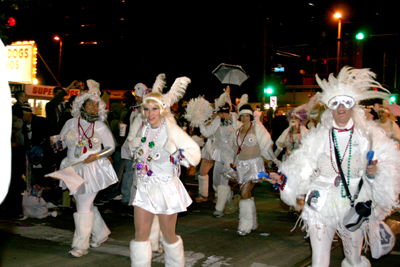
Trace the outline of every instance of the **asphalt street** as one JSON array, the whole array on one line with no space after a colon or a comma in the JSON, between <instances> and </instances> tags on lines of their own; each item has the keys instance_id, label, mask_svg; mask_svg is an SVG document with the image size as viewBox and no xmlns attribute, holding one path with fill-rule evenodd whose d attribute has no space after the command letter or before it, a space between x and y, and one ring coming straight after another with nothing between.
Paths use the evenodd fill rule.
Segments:
<instances>
[{"instance_id":1,"label":"asphalt street","mask_svg":"<svg viewBox=\"0 0 400 267\"><path fill-rule=\"evenodd\" d=\"M299 267L311 265L311 252L308 240L304 238L304 233L298 228L291 232L299 216L289 212L289 208L280 200L278 191L274 191L268 183L256 185L253 195L256 203L259 227L249 235L243 237L236 234L238 223L238 212L227 214L217 219L212 216L215 205L212 191L208 202L191 204L187 212L179 215L177 225L177 232L183 239L187 267L251 266L250 267L294 266ZM87 267L96 266L130 266L129 249L129 241L134 238L134 229L133 218L126 215L126 208L118 201L111 201L98 207L111 232L109 240L98 248L91 248L89 254L80 258L73 258L68 255L73 237L74 225L72 214L74 209L56 209L59 216L40 219L28 219L21 221L9 218L4 214L0 215L0 267L29 266L82 266ZM373 266L399 266L400 256L400 245L396 244L394 250L388 255L378 260L371 259L369 250L364 254L370 259ZM332 245L331 266L340 266L343 257L342 246L340 240ZM193 199L197 196L197 181L188 177L187 188ZM164 266L164 255L153 253L152 266ZM400 220L400 213L394 213L390 219Z\"/></svg>"}]
</instances>

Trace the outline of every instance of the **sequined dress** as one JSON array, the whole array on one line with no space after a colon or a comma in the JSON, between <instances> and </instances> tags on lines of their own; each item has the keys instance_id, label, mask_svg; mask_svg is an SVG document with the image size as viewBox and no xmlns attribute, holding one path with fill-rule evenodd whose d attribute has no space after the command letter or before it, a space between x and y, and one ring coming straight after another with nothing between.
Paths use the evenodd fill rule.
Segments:
<instances>
[{"instance_id":1,"label":"sequined dress","mask_svg":"<svg viewBox=\"0 0 400 267\"><path fill-rule=\"evenodd\" d=\"M165 125L158 129L153 129L148 125L141 127L136 136L143 138L141 144L134 152L134 163L133 165L137 181L134 185L136 190L131 190L131 192L137 191L131 196L130 205L137 206L146 210L154 214L172 214L185 211L192 201L184 186L179 178L180 172L180 165L186 166L199 164L200 158L200 148L180 127L166 119ZM173 138L177 148L182 149L172 156L164 148L168 137ZM154 147L149 146L149 142L154 142Z\"/></svg>"}]
</instances>

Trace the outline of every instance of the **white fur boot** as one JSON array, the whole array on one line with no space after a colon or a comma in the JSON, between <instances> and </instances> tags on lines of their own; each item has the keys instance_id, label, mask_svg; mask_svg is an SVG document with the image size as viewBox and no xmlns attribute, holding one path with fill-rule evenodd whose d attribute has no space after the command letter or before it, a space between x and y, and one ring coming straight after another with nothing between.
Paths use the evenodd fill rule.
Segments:
<instances>
[{"instance_id":1,"label":"white fur boot","mask_svg":"<svg viewBox=\"0 0 400 267\"><path fill-rule=\"evenodd\" d=\"M204 202L208 201L208 191L209 181L209 177L208 175L202 176L203 175L198 175L199 189L199 195L197 199L196 197L196 202L201 203L199 202Z\"/></svg>"},{"instance_id":2,"label":"white fur boot","mask_svg":"<svg viewBox=\"0 0 400 267\"><path fill-rule=\"evenodd\" d=\"M151 243L152 251L154 252L162 253L163 251L163 246L161 240L162 242L163 236L162 238L162 233L160 230L159 219L157 215L154 215L153 221L151 227L149 239Z\"/></svg>"},{"instance_id":3,"label":"white fur boot","mask_svg":"<svg viewBox=\"0 0 400 267\"><path fill-rule=\"evenodd\" d=\"M107 240L111 232L104 221L101 215L96 206L93 206L92 210L94 214L94 222L92 232L92 239L90 243L90 246L95 248L98 247Z\"/></svg>"},{"instance_id":4,"label":"white fur boot","mask_svg":"<svg viewBox=\"0 0 400 267\"><path fill-rule=\"evenodd\" d=\"M133 239L130 243L130 251L131 263L131 267L151 267L152 254L151 247L151 242L149 241L137 242Z\"/></svg>"},{"instance_id":5,"label":"white fur boot","mask_svg":"<svg viewBox=\"0 0 400 267\"><path fill-rule=\"evenodd\" d=\"M229 186L227 185L219 185L217 190L218 194L218 198L217 203L215 209L217 210L213 213L214 217L219 218L223 216L224 215L223 212L224 209L229 196L231 196L231 190Z\"/></svg>"},{"instance_id":6,"label":"white fur boot","mask_svg":"<svg viewBox=\"0 0 400 267\"><path fill-rule=\"evenodd\" d=\"M254 199L253 197L249 198L251 199L251 202L253 214L253 225L252 230L256 230L258 227L257 217L255 204Z\"/></svg>"},{"instance_id":7,"label":"white fur boot","mask_svg":"<svg viewBox=\"0 0 400 267\"><path fill-rule=\"evenodd\" d=\"M239 224L237 233L243 236L250 233L253 227L253 207L254 201L253 203L251 199L244 199L246 200L241 200L239 203Z\"/></svg>"},{"instance_id":8,"label":"white fur boot","mask_svg":"<svg viewBox=\"0 0 400 267\"><path fill-rule=\"evenodd\" d=\"M347 260L346 258L342 261L341 266L342 267L371 267L371 265L369 261L365 256L361 256L361 260L360 264L354 265L350 264Z\"/></svg>"},{"instance_id":9,"label":"white fur boot","mask_svg":"<svg viewBox=\"0 0 400 267\"><path fill-rule=\"evenodd\" d=\"M185 260L184 253L183 242L180 236L176 236L178 237L178 241L172 244L169 244L164 241L163 241L165 253L165 266L168 267L184 267L185 265Z\"/></svg>"},{"instance_id":10,"label":"white fur boot","mask_svg":"<svg viewBox=\"0 0 400 267\"><path fill-rule=\"evenodd\" d=\"M70 251L69 254L75 257L81 257L89 253L88 249L89 247L89 241L93 226L94 220L94 212L84 213L79 213L75 212L73 215L75 224L75 230L72 245L73 250Z\"/></svg>"}]
</instances>

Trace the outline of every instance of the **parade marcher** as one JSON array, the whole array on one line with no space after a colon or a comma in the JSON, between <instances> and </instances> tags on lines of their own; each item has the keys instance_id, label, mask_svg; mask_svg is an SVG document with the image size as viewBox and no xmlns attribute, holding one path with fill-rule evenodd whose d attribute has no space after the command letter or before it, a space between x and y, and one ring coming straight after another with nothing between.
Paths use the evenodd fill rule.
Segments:
<instances>
[{"instance_id":1,"label":"parade marcher","mask_svg":"<svg viewBox=\"0 0 400 267\"><path fill-rule=\"evenodd\" d=\"M134 171L133 154L129 148L129 143L126 139L122 149L122 155L125 160L125 170L121 187L121 191L123 195L122 203L126 204L129 208L133 208L129 204L130 199L134 197L136 193L137 183L137 177ZM127 128L130 129L135 119L138 118L143 122L141 127L145 127L145 122L141 119L142 117L141 106L144 96L152 92L152 88L148 88L144 83L139 83L134 86L135 92L135 100L138 105L130 106L129 108L130 112L127 112L124 119L124 123L127 124ZM161 253L164 251L162 242L163 236L160 227L158 216L155 215L152 222L149 240L151 243L152 252ZM161 74L157 76L155 84L154 83L155 92L161 92L165 85L165 74ZM129 106L130 100L127 100L126 103ZM130 216L131 209L127 213Z\"/></svg>"},{"instance_id":2,"label":"parade marcher","mask_svg":"<svg viewBox=\"0 0 400 267\"><path fill-rule=\"evenodd\" d=\"M119 181L112 165L107 157L111 155L115 148L114 140L111 132L104 122L108 113L105 104L100 97L99 83L93 80L88 80L87 82L89 89L87 93L77 96L73 104L72 114L73 118L67 121L61 131L60 136L66 146L68 147L67 156L61 163L60 170L72 166L76 173L84 179L85 183L74 192L72 192L76 202L77 211L73 214L75 225L75 231L72 246L73 250L68 253L76 258L88 254L89 243L91 247L97 247L108 239L110 232L97 208L92 204L98 192ZM60 185L66 190L66 184L61 181ZM91 243L89 240L92 234Z\"/></svg>"},{"instance_id":3,"label":"parade marcher","mask_svg":"<svg viewBox=\"0 0 400 267\"><path fill-rule=\"evenodd\" d=\"M276 141L276 147L275 156L279 155L284 148L285 152L282 157L282 161L284 161L292 154L295 149L299 148L302 140L308 132L308 129L304 125L307 121L307 112L302 106L295 109L291 109L287 114L287 117L289 122L289 126L281 135ZM304 196L301 198L299 198L297 203L300 210L302 210L304 203ZM290 212L294 212L294 208L290 206ZM278 166L282 163L278 162Z\"/></svg>"},{"instance_id":4,"label":"parade marcher","mask_svg":"<svg viewBox=\"0 0 400 267\"><path fill-rule=\"evenodd\" d=\"M399 202L398 197L400 190L399 172L400 168L399 158L400 154L394 141L389 139L372 121L367 121L364 111L357 103L362 100L372 98L388 98L387 90L374 80L375 75L367 69L356 69L344 67L336 78L331 74L328 80L321 81L317 74L316 78L322 92L317 99L328 107L324 112L319 123L316 128L311 130L303 140L301 146L280 166L279 173L270 173L271 179L267 179L281 190L281 199L290 206L296 206L296 199L306 194L306 202L300 217L304 223L304 228L310 236L312 255L312 266L329 266L332 240L336 232L342 240L345 258L342 262L342 266L370 266L368 259L361 255L364 235L365 239L365 248L372 245L376 236L380 221L390 214L393 209ZM369 200L372 200L371 213L367 220L358 220L354 229L344 221L358 203L368 208ZM386 92L372 90L377 87ZM371 160L372 152L368 152L373 150L375 157Z\"/></svg>"},{"instance_id":5,"label":"parade marcher","mask_svg":"<svg viewBox=\"0 0 400 267\"><path fill-rule=\"evenodd\" d=\"M289 127L285 130L283 132L276 141L277 150L275 151L275 155L279 155L283 149L285 149L285 153L282 158L282 161L284 161L289 157L293 150L297 149L301 143L301 139L308 133L308 129L304 125L307 120L307 111L304 109L298 108L300 109L292 109L287 113L287 117L289 122Z\"/></svg>"},{"instance_id":6,"label":"parade marcher","mask_svg":"<svg viewBox=\"0 0 400 267\"><path fill-rule=\"evenodd\" d=\"M263 157L267 160L271 160L275 159L272 148L273 143L269 133L260 121L261 111L253 111L252 106L247 103L248 97L245 93L238 104L239 118L242 124L237 130L233 138L234 148L236 153L234 157L235 158L230 170L236 171L236 175L232 175L234 172L227 176L224 173L224 177L234 180L240 185L241 197L239 204L239 224L237 233L242 236L246 235L258 227L255 204L252 195L252 191L256 183L263 182L258 176L258 172L265 172L265 167Z\"/></svg>"},{"instance_id":7,"label":"parade marcher","mask_svg":"<svg viewBox=\"0 0 400 267\"><path fill-rule=\"evenodd\" d=\"M152 255L151 241L149 240L153 218L157 214L162 232L166 266L185 266L185 261L182 238L175 233L177 213L185 211L192 201L179 178L181 164L187 167L198 164L201 156L200 149L196 142L179 127L174 120L173 116L169 111L169 107L182 97L190 81L186 76L177 79L165 95L155 92L145 95L141 106L143 118L137 117L131 127L128 137L129 145L134 154L134 164L137 181L135 192L131 197L130 204L134 205L135 239L130 242L130 252L132 266L150 266ZM144 119L145 125L141 126Z\"/></svg>"},{"instance_id":8,"label":"parade marcher","mask_svg":"<svg viewBox=\"0 0 400 267\"><path fill-rule=\"evenodd\" d=\"M391 119L392 116L390 111L387 107L381 106L379 109L378 113L379 119L375 121L379 127L383 128L388 136L389 137L395 140L400 143L400 128L395 121Z\"/></svg>"},{"instance_id":9,"label":"parade marcher","mask_svg":"<svg viewBox=\"0 0 400 267\"><path fill-rule=\"evenodd\" d=\"M229 163L232 163L234 151L229 141L234 133L238 124L242 124L237 120L237 114L230 112L231 107L230 92L229 86L224 93L215 101L214 116L210 124L206 125L204 122L199 125L201 134L208 139L202 150L202 159L200 169L200 175L198 175L199 185L199 196L196 200L196 202L208 201L208 188L209 178L208 173L214 164L213 175L213 187L216 192L217 198L216 209L212 216L219 218L224 215L223 211L228 200L233 198L233 193L228 184L228 180L222 177L220 173L228 171Z\"/></svg>"}]
</instances>

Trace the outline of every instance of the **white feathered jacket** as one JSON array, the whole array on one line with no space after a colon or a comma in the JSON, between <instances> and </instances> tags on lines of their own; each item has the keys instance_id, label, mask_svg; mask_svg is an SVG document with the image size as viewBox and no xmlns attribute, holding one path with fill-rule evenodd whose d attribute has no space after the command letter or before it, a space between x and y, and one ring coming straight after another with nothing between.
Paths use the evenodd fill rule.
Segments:
<instances>
[{"instance_id":1,"label":"white feathered jacket","mask_svg":"<svg viewBox=\"0 0 400 267\"><path fill-rule=\"evenodd\" d=\"M215 117L209 125L201 124L199 128L201 133L204 137L208 138L207 142L203 149L207 150L212 159L216 161L226 162L230 162L233 157L234 152L230 142L234 135L237 128L242 125L240 121L238 121L238 115L235 113L230 113L230 120L232 120L232 124L228 126L221 126L221 119L219 116Z\"/></svg>"},{"instance_id":2,"label":"white feathered jacket","mask_svg":"<svg viewBox=\"0 0 400 267\"><path fill-rule=\"evenodd\" d=\"M328 192L321 210L315 211L305 204L301 216L305 223L305 227L316 223L335 228L338 232L343 231L338 229L343 228L343 218L350 208L350 200L341 197L341 186L334 186L334 179L337 174L332 172L332 164L336 167L336 161L333 155L333 164L329 152L329 137L332 128L333 120L331 111L327 110L323 116L322 122L317 127L312 129L303 140L301 146L281 165L279 170L287 177L287 183L281 194L281 198L287 205L296 207L296 199L307 193L306 200L311 190L319 189L321 193L325 187ZM372 199L373 211L368 221L361 228L366 230L373 226L378 220L382 220L387 216L398 206L400 189L400 152L397 148L397 143L387 137L384 131L376 126L373 122L365 120L363 111L359 108L354 108L352 117L354 122L353 147L351 166L351 180L350 189L353 195L360 179L364 179L364 183L356 203ZM375 153L374 159L378 160L376 177L372 180L367 178L365 169L367 162L366 155L370 148L368 130L372 135L372 149ZM347 178L347 168L345 164L349 158L344 158L342 167Z\"/></svg>"}]
</instances>

